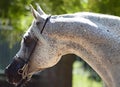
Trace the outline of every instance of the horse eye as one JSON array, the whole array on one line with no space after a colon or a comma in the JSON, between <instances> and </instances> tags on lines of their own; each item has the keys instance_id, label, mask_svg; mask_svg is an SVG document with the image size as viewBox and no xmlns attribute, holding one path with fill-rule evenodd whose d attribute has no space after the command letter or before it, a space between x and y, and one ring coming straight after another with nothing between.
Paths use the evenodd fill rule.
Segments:
<instances>
[{"instance_id":1,"label":"horse eye","mask_svg":"<svg viewBox=\"0 0 120 87\"><path fill-rule=\"evenodd\" d=\"M28 45L31 43L32 39L28 36L24 38L24 42L27 46Z\"/></svg>"},{"instance_id":2,"label":"horse eye","mask_svg":"<svg viewBox=\"0 0 120 87\"><path fill-rule=\"evenodd\" d=\"M37 23L36 21L36 25L39 25L40 24L39 20Z\"/></svg>"}]
</instances>

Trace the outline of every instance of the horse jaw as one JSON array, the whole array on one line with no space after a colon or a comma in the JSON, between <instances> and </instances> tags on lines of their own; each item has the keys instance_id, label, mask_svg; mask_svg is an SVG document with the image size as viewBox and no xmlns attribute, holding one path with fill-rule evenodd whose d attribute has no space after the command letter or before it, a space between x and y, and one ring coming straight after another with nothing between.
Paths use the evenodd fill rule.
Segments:
<instances>
[{"instance_id":1,"label":"horse jaw","mask_svg":"<svg viewBox=\"0 0 120 87\"><path fill-rule=\"evenodd\" d=\"M41 41L38 41L36 48L34 51L34 52L31 57L31 59L29 63L30 67L29 65L29 73L31 73L35 72L40 71L53 66L58 63L58 62L60 59L62 55L59 55L59 52L57 52L57 46L56 48L53 44L52 46L48 43L44 42L46 43L42 43Z\"/></svg>"}]
</instances>

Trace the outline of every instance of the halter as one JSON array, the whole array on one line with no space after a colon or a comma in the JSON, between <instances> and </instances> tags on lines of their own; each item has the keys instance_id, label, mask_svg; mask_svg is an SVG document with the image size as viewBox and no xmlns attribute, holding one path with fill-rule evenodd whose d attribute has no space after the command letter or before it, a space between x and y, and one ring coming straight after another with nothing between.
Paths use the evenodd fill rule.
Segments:
<instances>
[{"instance_id":1,"label":"halter","mask_svg":"<svg viewBox=\"0 0 120 87\"><path fill-rule=\"evenodd\" d=\"M25 59L27 60L25 60L17 55L16 54L17 59L18 59L24 63L23 67L20 69L18 69L17 73L21 75L22 75L22 79L18 85L16 86L19 87L27 80L27 76L26 78L27 74L25 71L27 70L28 64L29 61L34 50L38 41L38 39L34 39L35 41L35 43L32 50L31 51L29 56L27 56L29 57ZM47 23L51 17L51 15L47 17L41 30L40 33L41 35L43 33L43 29L44 30Z\"/></svg>"}]
</instances>

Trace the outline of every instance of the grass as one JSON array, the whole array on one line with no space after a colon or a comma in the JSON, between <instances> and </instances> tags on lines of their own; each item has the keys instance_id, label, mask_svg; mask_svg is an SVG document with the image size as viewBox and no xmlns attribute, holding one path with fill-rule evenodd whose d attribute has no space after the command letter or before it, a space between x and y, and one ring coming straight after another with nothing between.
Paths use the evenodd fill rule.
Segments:
<instances>
[{"instance_id":1,"label":"grass","mask_svg":"<svg viewBox=\"0 0 120 87\"><path fill-rule=\"evenodd\" d=\"M94 80L92 80L88 78L90 74L89 71L84 71L84 69L82 67L82 63L81 63L77 61L76 61L73 66L74 70L73 68L73 86L71 87L102 87L102 82L97 82Z\"/></svg>"}]
</instances>

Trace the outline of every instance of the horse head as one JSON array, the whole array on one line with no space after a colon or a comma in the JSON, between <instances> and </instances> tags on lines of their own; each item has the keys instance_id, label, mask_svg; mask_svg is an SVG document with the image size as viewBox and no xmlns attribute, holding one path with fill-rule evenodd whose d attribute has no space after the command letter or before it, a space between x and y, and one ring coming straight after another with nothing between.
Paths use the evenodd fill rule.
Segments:
<instances>
[{"instance_id":1,"label":"horse head","mask_svg":"<svg viewBox=\"0 0 120 87\"><path fill-rule=\"evenodd\" d=\"M16 55L13 59L12 63L7 66L5 72L5 73L7 77L9 82L13 84L19 84L19 83L22 79L26 79L29 80L34 73L38 71L40 71L44 69L52 66L56 64L58 60L54 59L56 55L55 54L56 52L55 48L52 43L53 41L47 38L46 39L47 34L43 34L43 32L46 28L47 24L48 26L50 22L50 16L44 13L41 8L37 5L38 10L36 11L31 5L31 10L34 17L34 19L30 27L26 33L24 35L21 42L21 46L20 49Z\"/></svg>"}]
</instances>

